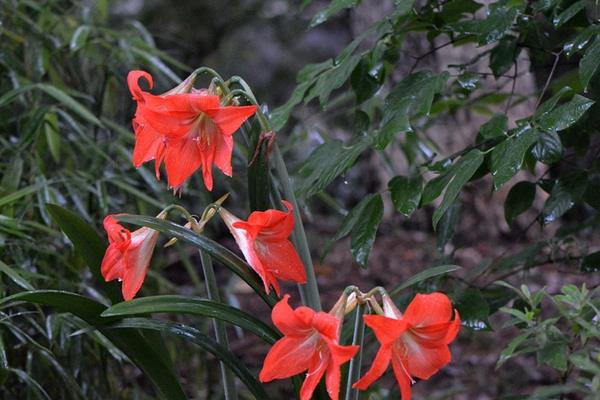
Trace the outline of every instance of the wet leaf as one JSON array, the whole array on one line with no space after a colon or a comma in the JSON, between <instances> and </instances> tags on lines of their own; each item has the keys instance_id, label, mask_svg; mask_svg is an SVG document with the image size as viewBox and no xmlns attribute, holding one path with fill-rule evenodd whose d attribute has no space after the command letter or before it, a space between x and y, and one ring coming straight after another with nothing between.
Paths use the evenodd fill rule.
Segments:
<instances>
[{"instance_id":1,"label":"wet leaf","mask_svg":"<svg viewBox=\"0 0 600 400\"><path fill-rule=\"evenodd\" d=\"M523 181L514 185L508 193L504 206L504 214L508 225L511 226L516 218L530 208L535 198L536 184L529 182Z\"/></svg>"},{"instance_id":2,"label":"wet leaf","mask_svg":"<svg viewBox=\"0 0 600 400\"><path fill-rule=\"evenodd\" d=\"M391 179L388 183L388 187L391 193L392 201L396 210L404 216L408 217L418 208L421 197L423 182L421 176L420 175L413 177L397 176Z\"/></svg>"}]
</instances>

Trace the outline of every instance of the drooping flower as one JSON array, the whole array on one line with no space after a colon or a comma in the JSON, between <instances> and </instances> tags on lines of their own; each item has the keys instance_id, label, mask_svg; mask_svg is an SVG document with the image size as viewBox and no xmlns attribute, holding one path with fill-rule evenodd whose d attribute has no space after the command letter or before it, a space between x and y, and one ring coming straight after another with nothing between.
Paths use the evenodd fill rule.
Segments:
<instances>
[{"instance_id":1,"label":"drooping flower","mask_svg":"<svg viewBox=\"0 0 600 400\"><path fill-rule=\"evenodd\" d=\"M138 105L133 122L136 139L133 157L134 165L139 168L144 162L154 159L157 178L161 162L165 163L169 187L179 188L201 166L204 183L208 190L212 190L213 184L212 168L213 164L228 176L232 175L231 159L233 148L233 134L256 110L256 106L221 106L219 96L211 94L206 90L196 90L191 87L196 76L192 75L175 88L161 95L154 95L141 89L139 85L139 79L144 78L152 89L153 83L151 75L143 71L131 71L128 76L129 88Z\"/></svg>"},{"instance_id":2,"label":"drooping flower","mask_svg":"<svg viewBox=\"0 0 600 400\"><path fill-rule=\"evenodd\" d=\"M294 247L288 238L294 228L294 218L291 204L284 200L283 204L287 207L287 212L272 209L265 211L256 211L251 213L247 221L243 221L225 209L221 209L220 214L232 234L248 263L262 279L267 294L272 284L277 294L280 294L280 287L277 279L288 280L300 283L306 283L306 273L302 263Z\"/></svg>"},{"instance_id":3,"label":"drooping flower","mask_svg":"<svg viewBox=\"0 0 600 400\"><path fill-rule=\"evenodd\" d=\"M285 295L275 306L272 311L272 320L276 327L283 333L284 337L277 341L270 350L265 359L259 378L261 382L266 382L276 379L284 379L298 374L307 370L306 377L300 391L300 400L309 400L321 379L325 375L326 388L331 399L338 400L341 374L340 367L354 356L358 350L359 346L340 346L339 341L341 326L341 319L333 313L316 312L310 308L303 306L293 309L288 304L289 295Z\"/></svg>"},{"instance_id":4,"label":"drooping flower","mask_svg":"<svg viewBox=\"0 0 600 400\"><path fill-rule=\"evenodd\" d=\"M148 268L154 248L156 244L159 232L155 230L145 227L140 228L132 232L120 225L114 217L114 215L108 215L104 220L103 224L108 235L109 245L106 250L101 266L101 272L104 278L107 282L116 279L122 282L122 293L125 300L132 300L141 287L146 276ZM161 213L156 217L164 218L165 214Z\"/></svg>"},{"instance_id":5,"label":"drooping flower","mask_svg":"<svg viewBox=\"0 0 600 400\"><path fill-rule=\"evenodd\" d=\"M384 296L384 316L374 315L364 315L364 321L374 332L381 346L374 360L370 369L353 387L364 390L385 373L391 361L394 373L400 387L402 400L409 400L411 396L411 384L414 383L413 376L424 380L429 378L452 360L448 345L455 339L460 327L460 320L458 312L454 309L454 320L452 306L448 297L444 294L437 292L430 294L417 294L406 310L403 316L388 296Z\"/></svg>"}]
</instances>

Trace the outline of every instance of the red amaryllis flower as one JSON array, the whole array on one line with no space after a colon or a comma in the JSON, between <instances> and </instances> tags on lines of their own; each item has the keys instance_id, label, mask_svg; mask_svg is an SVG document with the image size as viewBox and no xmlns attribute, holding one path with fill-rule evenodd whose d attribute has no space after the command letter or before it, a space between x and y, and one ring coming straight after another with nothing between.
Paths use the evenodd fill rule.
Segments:
<instances>
[{"instance_id":1,"label":"red amaryllis flower","mask_svg":"<svg viewBox=\"0 0 600 400\"><path fill-rule=\"evenodd\" d=\"M131 232L119 224L112 214L104 218L104 227L108 235L109 245L105 253L101 266L101 271L104 278L107 282L116 279L122 282L122 293L125 300L130 300L134 297L141 287L146 276L147 271L158 236L159 232L149 228L143 227ZM162 213L157 217L164 218Z\"/></svg>"},{"instance_id":2,"label":"red amaryllis flower","mask_svg":"<svg viewBox=\"0 0 600 400\"><path fill-rule=\"evenodd\" d=\"M241 220L225 209L221 209L220 214L232 234L248 263L262 279L267 293L269 293L271 284L276 291L280 295L280 287L277 279L288 280L300 283L306 283L306 273L302 263L294 247L288 238L294 228L294 217L292 213L292 205L286 201L282 202L287 207L287 212L272 209L265 211L256 211L251 213L247 221Z\"/></svg>"},{"instance_id":3,"label":"red amaryllis flower","mask_svg":"<svg viewBox=\"0 0 600 400\"><path fill-rule=\"evenodd\" d=\"M276 327L283 333L284 337L276 342L270 350L265 359L259 378L261 382L266 382L276 379L283 379L308 371L300 392L301 400L309 400L321 379L325 374L327 391L331 399L338 399L340 383L340 367L354 356L358 350L359 346L339 346L339 338L341 326L341 320L331 313L317 312L305 306L298 307L294 311L288 304L289 295L285 295L283 299L276 304L272 311L272 320Z\"/></svg>"},{"instance_id":4,"label":"red amaryllis flower","mask_svg":"<svg viewBox=\"0 0 600 400\"><path fill-rule=\"evenodd\" d=\"M453 309L447 295L440 293L417 294L406 310L404 317L394 305L388 296L384 297L384 308L385 316L369 315L364 316L364 321L374 332L381 345L370 369L353 387L364 390L382 375L388 367L391 360L393 370L400 387L402 399L407 400L411 399L411 383L415 383L412 377L423 379L428 379L442 367L451 361L451 355L447 345L455 339L460 327L460 319L457 310L452 320Z\"/></svg>"},{"instance_id":5,"label":"red amaryllis flower","mask_svg":"<svg viewBox=\"0 0 600 400\"><path fill-rule=\"evenodd\" d=\"M204 184L211 191L213 186L212 167L214 163L227 177L232 175L231 159L233 147L233 134L256 110L256 106L221 106L219 96L213 95L206 90L196 90L191 87L196 76L192 75L175 88L161 95L154 95L141 89L139 85L139 78L145 78L152 89L153 83L151 75L143 71L131 71L128 76L129 89L138 105L133 122L136 139L133 157L134 165L139 168L142 163L154 159L158 179L160 165L164 160L166 168L169 187L179 188L198 168L202 167Z\"/></svg>"}]
</instances>

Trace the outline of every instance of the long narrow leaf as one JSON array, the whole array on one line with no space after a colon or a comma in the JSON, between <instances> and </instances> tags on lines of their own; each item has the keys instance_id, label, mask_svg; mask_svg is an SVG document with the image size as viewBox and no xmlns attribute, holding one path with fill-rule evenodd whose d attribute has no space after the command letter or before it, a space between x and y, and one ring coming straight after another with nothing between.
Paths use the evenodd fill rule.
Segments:
<instances>
[{"instance_id":1,"label":"long narrow leaf","mask_svg":"<svg viewBox=\"0 0 600 400\"><path fill-rule=\"evenodd\" d=\"M281 337L274 329L251 315L247 313L227 305L204 299L199 298L174 295L164 295L162 296L156 296L140 298L114 305L103 312L101 316L106 317L122 316L121 317L143 314L158 313L171 313L188 314L219 319L247 330L255 334L263 340L271 344Z\"/></svg>"},{"instance_id":2,"label":"long narrow leaf","mask_svg":"<svg viewBox=\"0 0 600 400\"><path fill-rule=\"evenodd\" d=\"M186 396L170 364L165 363L164 357L155 351L156 347L135 329L127 329L121 332L106 329L105 324L112 320L99 315L106 309L104 305L84 296L69 292L53 290L38 290L19 293L0 299L0 307L9 305L15 302L26 302L48 306L63 312L70 312L96 328L103 334L133 362L150 380L161 397L170 400L185 400Z\"/></svg>"},{"instance_id":3,"label":"long narrow leaf","mask_svg":"<svg viewBox=\"0 0 600 400\"><path fill-rule=\"evenodd\" d=\"M454 265L442 265L427 269L418 273L414 275L398 286L391 291L390 290L390 295L393 296L397 294L401 291L409 287L431 278L437 276L446 274L457 270L461 268L461 267Z\"/></svg>"},{"instance_id":4,"label":"long narrow leaf","mask_svg":"<svg viewBox=\"0 0 600 400\"><path fill-rule=\"evenodd\" d=\"M205 351L212 354L226 365L247 387L257 399L266 400L269 398L262 385L258 381L249 371L242 362L224 347L220 345L213 339L196 329L185 325L169 321L156 320L145 318L128 318L111 325L112 328L134 328L146 330L153 330L180 337L197 345Z\"/></svg>"}]
</instances>

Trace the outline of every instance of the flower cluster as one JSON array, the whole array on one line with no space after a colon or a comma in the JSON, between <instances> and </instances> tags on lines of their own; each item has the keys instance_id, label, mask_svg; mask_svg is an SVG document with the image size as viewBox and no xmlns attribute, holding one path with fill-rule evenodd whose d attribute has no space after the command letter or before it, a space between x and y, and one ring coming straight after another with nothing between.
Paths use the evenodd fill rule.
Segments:
<instances>
[{"instance_id":1,"label":"flower cluster","mask_svg":"<svg viewBox=\"0 0 600 400\"><path fill-rule=\"evenodd\" d=\"M287 293L272 309L272 321L284 336L272 346L266 357L258 378L263 382L291 377L307 371L300 392L300 400L309 400L324 375L328 396L334 400L339 398L342 366L354 357L360 348L356 345L341 345L340 338L344 316L360 303L370 305L375 313L363 316L364 321L373 331L381 346L370 368L352 387L364 390L384 374L391 363L404 400L410 399L413 378L428 379L451 360L448 345L456 338L460 325L460 319L447 296L441 293L418 294L402 314L382 287L365 294L350 286L329 313L317 311L305 306L292 309L288 303L290 297ZM128 85L137 106L133 124L135 135L133 163L138 168L147 161L154 160L156 176L160 180L160 167L164 163L169 187L177 191L194 172L201 167L204 184L209 191L213 188L212 166L216 166L227 176L232 176L233 135L243 123L257 111L256 106L229 105L214 89L194 89L195 73L173 89L160 95L155 95L141 89L139 82L143 78L152 89L153 78L145 71L131 71L128 77ZM205 212L199 224L191 215L187 226L199 233L208 219L218 211L249 265L261 279L268 295L272 287L278 296L282 295L279 279L304 284L307 280L305 267L289 238L295 225L292 203L282 200L285 211L273 209L252 212L244 221L220 206L226 195ZM144 227L131 232L119 224L117 215L108 215L103 222L110 242L100 267L106 282L117 279L122 282L122 293L125 300L132 300L142 286L158 236L158 231ZM375 299L376 292L381 295L382 306ZM157 218L166 219L166 209Z\"/></svg>"}]
</instances>

